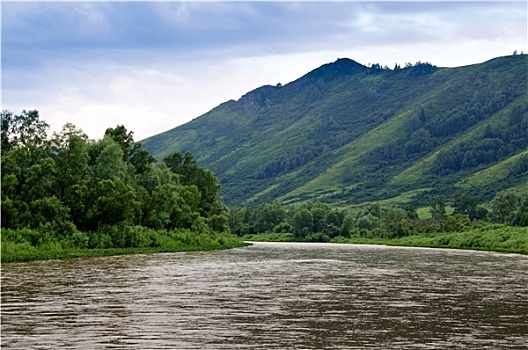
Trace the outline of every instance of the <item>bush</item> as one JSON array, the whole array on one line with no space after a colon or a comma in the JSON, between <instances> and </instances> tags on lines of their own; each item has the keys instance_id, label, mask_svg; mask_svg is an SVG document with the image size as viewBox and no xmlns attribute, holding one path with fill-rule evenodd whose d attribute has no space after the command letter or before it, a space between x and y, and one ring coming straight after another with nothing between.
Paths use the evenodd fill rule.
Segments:
<instances>
[{"instance_id":1,"label":"bush","mask_svg":"<svg viewBox=\"0 0 528 350\"><path fill-rule=\"evenodd\" d=\"M71 237L70 241L71 243L71 247L73 248L86 249L89 247L89 236L85 233L80 232L75 232Z\"/></svg>"},{"instance_id":2,"label":"bush","mask_svg":"<svg viewBox=\"0 0 528 350\"><path fill-rule=\"evenodd\" d=\"M108 233L100 232L93 232L88 234L89 238L88 248L101 249L112 248L114 247L113 243L112 238Z\"/></svg>"},{"instance_id":3,"label":"bush","mask_svg":"<svg viewBox=\"0 0 528 350\"><path fill-rule=\"evenodd\" d=\"M327 234L321 233L311 233L305 237L305 241L308 242L330 242L331 240L331 239Z\"/></svg>"}]
</instances>

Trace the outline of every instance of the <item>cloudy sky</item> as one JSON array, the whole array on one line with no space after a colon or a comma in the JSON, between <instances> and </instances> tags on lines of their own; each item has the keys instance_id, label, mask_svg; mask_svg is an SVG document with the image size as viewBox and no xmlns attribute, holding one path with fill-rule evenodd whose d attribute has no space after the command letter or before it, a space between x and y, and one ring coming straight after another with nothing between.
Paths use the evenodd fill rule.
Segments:
<instances>
[{"instance_id":1,"label":"cloudy sky","mask_svg":"<svg viewBox=\"0 0 528 350\"><path fill-rule=\"evenodd\" d=\"M70 121L94 139L101 138L106 128L122 124L135 133L135 139L140 140L184 123L231 99L237 100L245 93L264 84L287 83L324 64L346 56L363 64L378 63L392 67L397 63L425 61L444 67L467 65L522 51L527 52L527 1L499 2L444 2L359 2L355 1L329 2L130 2L119 1L75 2L11 2L3 0L1 5L2 107L17 114L24 110L37 109L54 132Z\"/></svg>"}]
</instances>

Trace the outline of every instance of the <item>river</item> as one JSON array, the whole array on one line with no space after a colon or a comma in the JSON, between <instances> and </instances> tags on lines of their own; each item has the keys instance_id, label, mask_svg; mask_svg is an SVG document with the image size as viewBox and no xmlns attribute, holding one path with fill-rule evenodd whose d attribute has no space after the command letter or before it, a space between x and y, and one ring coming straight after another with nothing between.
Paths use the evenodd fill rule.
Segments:
<instances>
[{"instance_id":1,"label":"river","mask_svg":"<svg viewBox=\"0 0 528 350\"><path fill-rule=\"evenodd\" d=\"M281 243L256 243L251 247L222 251L141 255L3 264L1 280L1 349L334 349L527 349L528 342L528 257L519 255L464 251L355 245Z\"/></svg>"}]
</instances>

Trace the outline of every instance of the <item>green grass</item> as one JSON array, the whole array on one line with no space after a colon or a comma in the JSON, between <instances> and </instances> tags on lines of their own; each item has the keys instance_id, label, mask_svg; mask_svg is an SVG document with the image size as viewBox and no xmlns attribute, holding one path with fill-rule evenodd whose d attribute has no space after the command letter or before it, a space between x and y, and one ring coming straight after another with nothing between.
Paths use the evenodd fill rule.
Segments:
<instances>
[{"instance_id":1,"label":"green grass","mask_svg":"<svg viewBox=\"0 0 528 350\"><path fill-rule=\"evenodd\" d=\"M492 184L507 178L511 170L513 165L523 156L528 154L528 150L526 150L506 159L487 168L470 175L459 182L459 186L465 189L473 187L481 187Z\"/></svg>"},{"instance_id":2,"label":"green grass","mask_svg":"<svg viewBox=\"0 0 528 350\"><path fill-rule=\"evenodd\" d=\"M257 234L245 235L241 238L245 241L268 242L295 242L295 239L292 233L261 233L261 234Z\"/></svg>"},{"instance_id":3,"label":"green grass","mask_svg":"<svg viewBox=\"0 0 528 350\"><path fill-rule=\"evenodd\" d=\"M441 248L471 250L490 251L528 255L528 227L514 227L503 225L492 225L488 225L462 232L446 232L412 235L394 239L357 237L347 238L340 236L330 240L334 243L361 244L369 244L395 246ZM295 240L292 234L283 234L261 234L244 236L244 240L275 242L291 242Z\"/></svg>"},{"instance_id":4,"label":"green grass","mask_svg":"<svg viewBox=\"0 0 528 350\"><path fill-rule=\"evenodd\" d=\"M377 244L395 246L423 247L491 251L528 255L528 228L524 227L513 227L501 225L490 225L490 226L478 228L463 232L445 233L438 233L423 235L416 235L408 236L396 239L379 239L353 238L346 241L346 243L363 244Z\"/></svg>"},{"instance_id":5,"label":"green grass","mask_svg":"<svg viewBox=\"0 0 528 350\"><path fill-rule=\"evenodd\" d=\"M427 207L421 207L416 210L418 217L418 218L422 220L429 219L432 217L430 211L431 207L429 206L425 206ZM446 215L450 215L453 213L454 209L453 207L448 205L447 207L446 205Z\"/></svg>"},{"instance_id":6,"label":"green grass","mask_svg":"<svg viewBox=\"0 0 528 350\"><path fill-rule=\"evenodd\" d=\"M205 234L201 234L190 241L184 237L180 240L174 239L166 240L162 246L158 247L118 248L102 248L86 249L63 247L64 243L56 242L47 243L39 246L34 246L27 242L15 242L2 239L1 258L1 263L22 262L40 260L63 259L68 259L86 257L95 257L121 255L136 254L143 254L196 251L205 251L229 249L248 245L238 237L228 234L217 234L213 235Z\"/></svg>"}]
</instances>

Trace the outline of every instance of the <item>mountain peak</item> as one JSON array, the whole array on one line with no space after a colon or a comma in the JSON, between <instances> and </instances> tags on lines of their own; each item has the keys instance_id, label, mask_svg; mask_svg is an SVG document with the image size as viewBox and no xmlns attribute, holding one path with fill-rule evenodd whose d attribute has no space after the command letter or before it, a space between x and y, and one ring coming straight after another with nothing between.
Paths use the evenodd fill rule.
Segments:
<instances>
[{"instance_id":1,"label":"mountain peak","mask_svg":"<svg viewBox=\"0 0 528 350\"><path fill-rule=\"evenodd\" d=\"M366 71L367 67L362 65L355 61L347 58L340 58L335 61L336 62L325 64L313 70L304 76L308 76L316 78L322 78L326 80L325 78L329 78L332 80L339 77L351 75L361 72Z\"/></svg>"}]
</instances>

